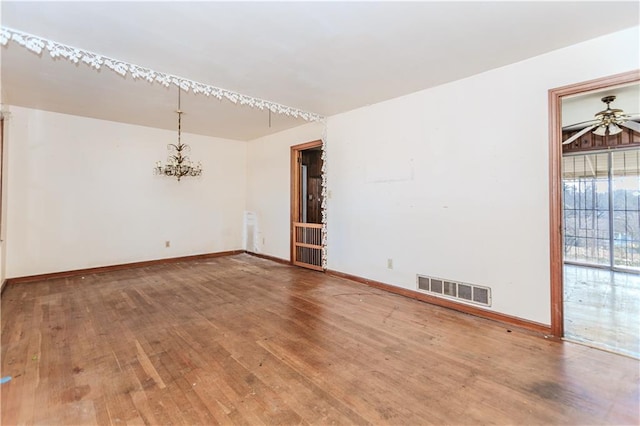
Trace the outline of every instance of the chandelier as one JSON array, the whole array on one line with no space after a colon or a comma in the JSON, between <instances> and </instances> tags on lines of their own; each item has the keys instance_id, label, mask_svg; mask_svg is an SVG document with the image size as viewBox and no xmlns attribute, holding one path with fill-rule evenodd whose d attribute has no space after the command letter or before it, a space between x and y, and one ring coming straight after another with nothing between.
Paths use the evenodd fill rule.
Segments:
<instances>
[{"instance_id":1,"label":"chandelier","mask_svg":"<svg viewBox=\"0 0 640 426\"><path fill-rule=\"evenodd\" d=\"M194 177L202 175L202 168L200 162L194 165L187 155L190 151L190 147L181 142L181 116L183 112L180 108L180 100L181 88L178 86L178 107L177 111L178 117L178 135L177 144L168 144L169 155L167 159L167 163L164 166L159 160L154 169L156 174L174 177L179 181L185 176L192 176Z\"/></svg>"}]
</instances>

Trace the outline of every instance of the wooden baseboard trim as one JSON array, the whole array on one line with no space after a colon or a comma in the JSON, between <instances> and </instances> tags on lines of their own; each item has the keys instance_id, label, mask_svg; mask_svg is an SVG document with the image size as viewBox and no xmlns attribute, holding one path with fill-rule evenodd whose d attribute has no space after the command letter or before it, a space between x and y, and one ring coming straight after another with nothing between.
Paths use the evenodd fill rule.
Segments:
<instances>
[{"instance_id":1,"label":"wooden baseboard trim","mask_svg":"<svg viewBox=\"0 0 640 426\"><path fill-rule=\"evenodd\" d=\"M52 279L73 277L75 276L102 273L127 269L144 267L171 263L207 259L211 258L235 255L244 253L244 249L228 251L184 256L122 264L97 267L74 270L43 274L5 279L6 284L14 284L40 281Z\"/></svg>"},{"instance_id":2,"label":"wooden baseboard trim","mask_svg":"<svg viewBox=\"0 0 640 426\"><path fill-rule=\"evenodd\" d=\"M287 265L292 265L292 262L288 260L276 257L258 253L251 252L249 251L245 251L245 253L260 258L268 260Z\"/></svg>"},{"instance_id":3,"label":"wooden baseboard trim","mask_svg":"<svg viewBox=\"0 0 640 426\"><path fill-rule=\"evenodd\" d=\"M455 310L464 313L499 322L512 326L547 335L551 335L551 330L550 326L516 317L483 309L421 293L417 291L411 290L356 276L332 270L325 271L331 275L351 280L363 284L380 289L435 305Z\"/></svg>"}]
</instances>

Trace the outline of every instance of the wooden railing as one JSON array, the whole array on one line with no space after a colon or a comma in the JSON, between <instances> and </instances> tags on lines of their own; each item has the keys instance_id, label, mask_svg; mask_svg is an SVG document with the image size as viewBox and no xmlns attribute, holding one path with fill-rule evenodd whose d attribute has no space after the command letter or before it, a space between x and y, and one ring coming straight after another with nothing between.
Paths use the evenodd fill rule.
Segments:
<instances>
[{"instance_id":1,"label":"wooden railing","mask_svg":"<svg viewBox=\"0 0 640 426\"><path fill-rule=\"evenodd\" d=\"M294 245L293 250L293 261L294 265L322 271L322 224L293 222Z\"/></svg>"}]
</instances>

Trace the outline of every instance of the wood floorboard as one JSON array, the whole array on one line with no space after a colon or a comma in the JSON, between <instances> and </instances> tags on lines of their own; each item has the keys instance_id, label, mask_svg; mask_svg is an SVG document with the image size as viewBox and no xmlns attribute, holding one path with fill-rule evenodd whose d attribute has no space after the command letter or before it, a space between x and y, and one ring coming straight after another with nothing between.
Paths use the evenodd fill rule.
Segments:
<instances>
[{"instance_id":1,"label":"wood floorboard","mask_svg":"<svg viewBox=\"0 0 640 426\"><path fill-rule=\"evenodd\" d=\"M253 425L344 424L639 424L639 361L581 345L550 340L536 334L389 293L340 278L243 254L11 285L2 294L1 375L13 378L1 386L0 424L138 425L223 424Z\"/></svg>"}]
</instances>

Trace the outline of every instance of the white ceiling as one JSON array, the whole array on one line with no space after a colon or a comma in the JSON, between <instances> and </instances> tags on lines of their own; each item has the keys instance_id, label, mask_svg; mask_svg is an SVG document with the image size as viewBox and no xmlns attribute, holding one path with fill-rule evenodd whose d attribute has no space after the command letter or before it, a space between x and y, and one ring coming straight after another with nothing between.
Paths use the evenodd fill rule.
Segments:
<instances>
[{"instance_id":1,"label":"white ceiling","mask_svg":"<svg viewBox=\"0 0 640 426\"><path fill-rule=\"evenodd\" d=\"M639 2L224 2L4 2L0 5L2 25L161 71L327 116L456 80L595 37L639 24ZM88 67L34 54L12 42L1 49L2 95L3 103L171 129L175 128L176 89L121 77L105 69L97 72ZM184 131L241 140L251 139L305 123L299 119L273 115L270 128L268 113L189 93L183 100Z\"/></svg>"}]
</instances>

